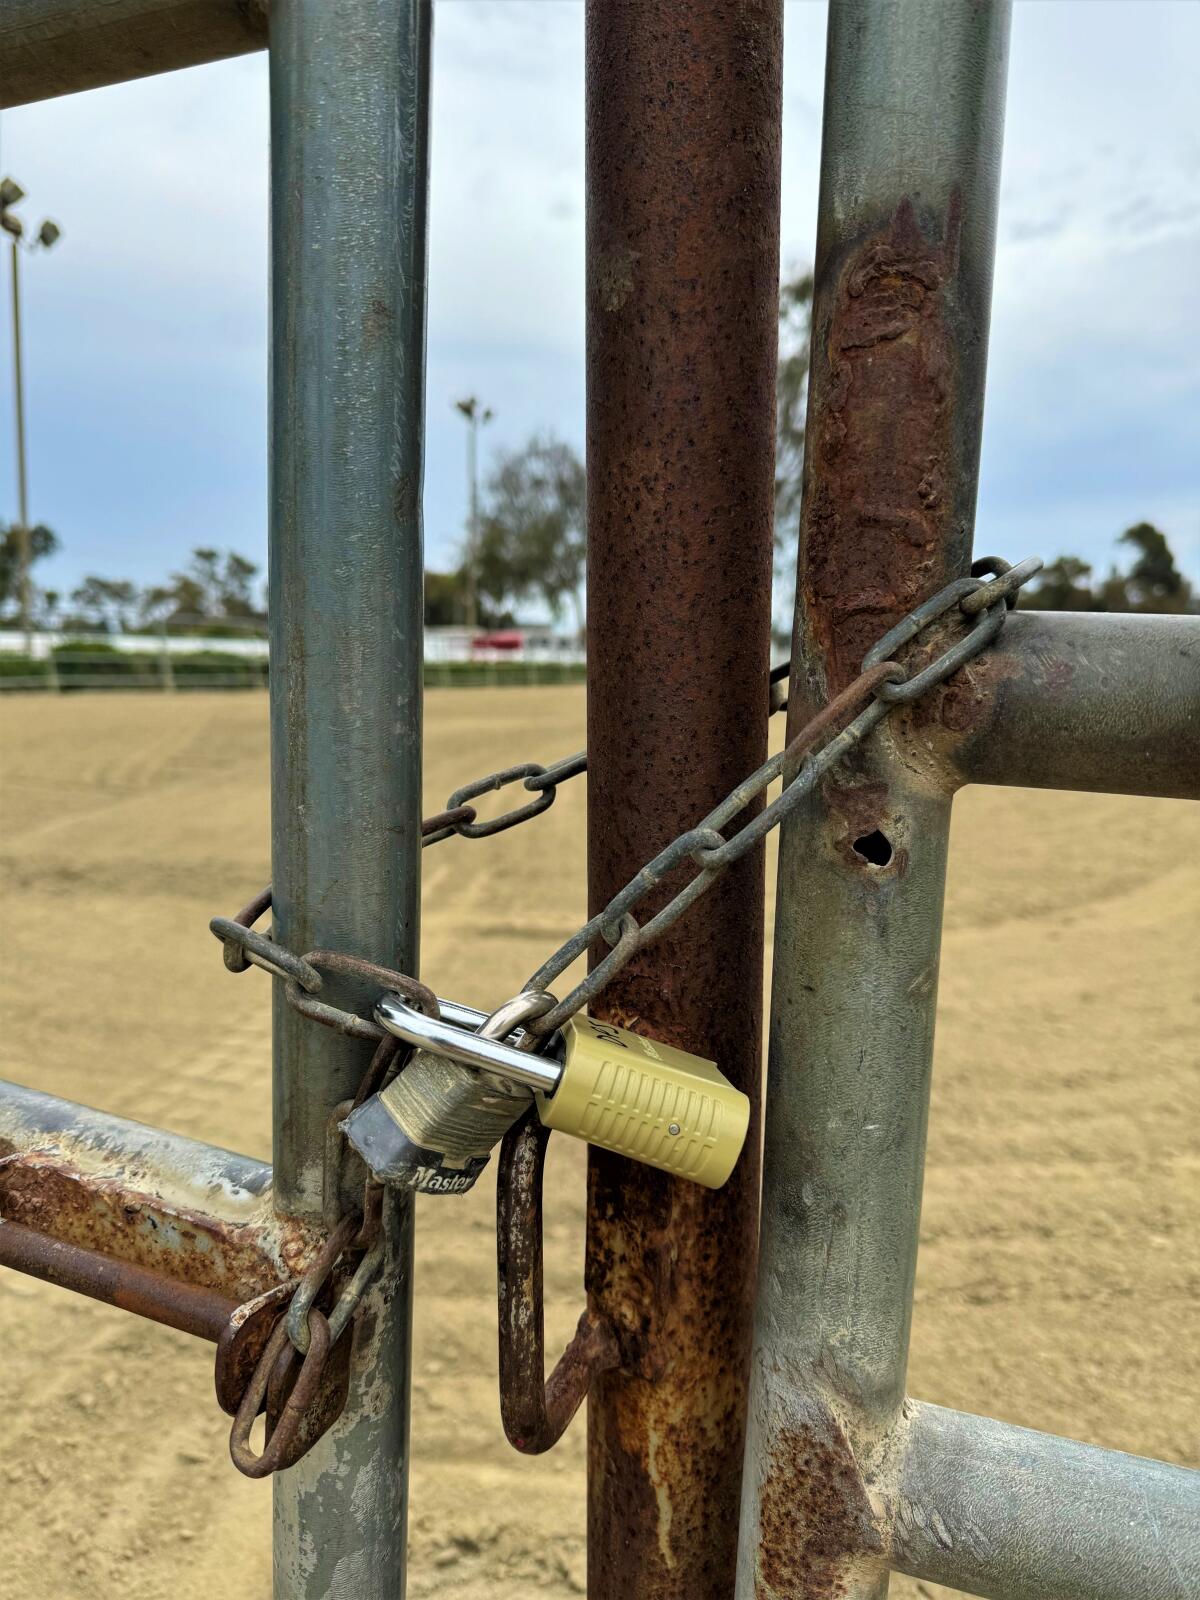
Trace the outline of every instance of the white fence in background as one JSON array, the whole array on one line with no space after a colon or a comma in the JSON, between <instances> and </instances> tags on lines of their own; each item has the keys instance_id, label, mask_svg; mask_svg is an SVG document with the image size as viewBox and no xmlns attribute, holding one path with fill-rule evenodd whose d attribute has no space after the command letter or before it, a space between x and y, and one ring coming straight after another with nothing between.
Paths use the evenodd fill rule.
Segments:
<instances>
[{"instance_id":1,"label":"white fence in background","mask_svg":"<svg viewBox=\"0 0 1200 1600\"><path fill-rule=\"evenodd\" d=\"M496 633L457 627L426 628L424 660L431 663L518 661L528 663L582 664L587 657L577 635L559 633L544 627L517 628ZM30 642L32 659L45 661L53 650L68 643L76 646L93 641L98 648L136 654L187 655L210 651L264 661L269 655L267 639L258 637L181 634L161 635L105 633L87 634L48 631L32 633ZM26 637L20 629L0 628L0 654L25 655ZM520 637L520 644L493 645L491 639Z\"/></svg>"}]
</instances>

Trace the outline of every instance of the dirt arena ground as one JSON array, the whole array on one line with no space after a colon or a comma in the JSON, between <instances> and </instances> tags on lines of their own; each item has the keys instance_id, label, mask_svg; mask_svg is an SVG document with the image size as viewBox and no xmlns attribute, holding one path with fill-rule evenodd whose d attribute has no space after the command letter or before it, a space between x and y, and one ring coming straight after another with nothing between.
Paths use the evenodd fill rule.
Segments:
<instances>
[{"instance_id":1,"label":"dirt arena ground","mask_svg":"<svg viewBox=\"0 0 1200 1600\"><path fill-rule=\"evenodd\" d=\"M1200 1263L1197 1057L1200 1052L1200 808L1171 802L982 789L964 794L956 810L910 1388L921 1397L1133 1451L1196 1464ZM225 974L206 919L236 906L268 877L266 700L251 695L28 697L0 700L1 1075L260 1156L269 1154L269 981ZM270 1488L239 1478L226 1458L226 1423L211 1400L211 1348L5 1271L0 1274L1 1600L268 1599ZM583 1593L582 1418L549 1457L524 1461L504 1445L497 1414L491 1188L419 1205L409 1594L495 1600ZM425 853L424 975L443 993L488 1007L508 995L583 912L584 783L572 784L536 823L486 842L449 841ZM519 759L551 759L582 744L582 689L439 691L428 696L427 801L432 810L460 780ZM582 1149L559 1142L549 1175L547 1293L551 1344L567 1336L581 1298ZM946 1592L896 1579L903 1600Z\"/></svg>"}]
</instances>

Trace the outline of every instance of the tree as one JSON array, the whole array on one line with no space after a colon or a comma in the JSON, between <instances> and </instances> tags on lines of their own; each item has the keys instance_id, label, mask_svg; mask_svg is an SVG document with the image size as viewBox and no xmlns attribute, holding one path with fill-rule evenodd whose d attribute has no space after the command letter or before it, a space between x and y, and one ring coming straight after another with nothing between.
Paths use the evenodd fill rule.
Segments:
<instances>
[{"instance_id":1,"label":"tree","mask_svg":"<svg viewBox=\"0 0 1200 1600\"><path fill-rule=\"evenodd\" d=\"M465 568L461 567L449 573L426 570L424 577L424 620L426 627L465 626L467 614L467 582ZM509 627L515 622L511 610L497 608L487 602L486 598L477 597L477 626L485 630Z\"/></svg>"},{"instance_id":2,"label":"tree","mask_svg":"<svg viewBox=\"0 0 1200 1600\"><path fill-rule=\"evenodd\" d=\"M797 530L801 499L808 383L810 365L813 276L809 271L781 283L779 309L779 349L776 383L776 435L775 498L776 542L792 541Z\"/></svg>"},{"instance_id":3,"label":"tree","mask_svg":"<svg viewBox=\"0 0 1200 1600\"><path fill-rule=\"evenodd\" d=\"M232 550L224 552L212 547L196 547L185 571L171 574L166 584L147 588L140 599L143 625L159 627L201 619L217 622L239 619L265 624L265 610L254 603L252 584L259 571L257 565Z\"/></svg>"},{"instance_id":4,"label":"tree","mask_svg":"<svg viewBox=\"0 0 1200 1600\"><path fill-rule=\"evenodd\" d=\"M1185 611L1191 596L1190 586L1177 568L1165 535L1152 524L1141 522L1125 530L1120 537L1119 543L1131 546L1139 554L1126 579L1126 586L1133 609L1155 612Z\"/></svg>"},{"instance_id":5,"label":"tree","mask_svg":"<svg viewBox=\"0 0 1200 1600\"><path fill-rule=\"evenodd\" d=\"M1090 564L1077 557L1062 555L1044 567L1035 580L1022 591L1021 605L1033 609L1088 611L1098 609L1096 596L1092 591L1089 581L1093 570Z\"/></svg>"},{"instance_id":6,"label":"tree","mask_svg":"<svg viewBox=\"0 0 1200 1600\"><path fill-rule=\"evenodd\" d=\"M1127 529L1117 542L1132 546L1139 554L1129 571L1122 573L1115 565L1100 586L1092 586L1092 566L1078 557L1063 555L1052 561L1023 593L1022 604L1032 609L1122 612L1186 612L1195 604L1191 586L1179 571L1165 535L1153 525L1144 522Z\"/></svg>"},{"instance_id":7,"label":"tree","mask_svg":"<svg viewBox=\"0 0 1200 1600\"><path fill-rule=\"evenodd\" d=\"M139 595L136 585L126 580L112 580L89 574L70 595L78 619L84 626L106 632L132 632L138 607Z\"/></svg>"},{"instance_id":8,"label":"tree","mask_svg":"<svg viewBox=\"0 0 1200 1600\"><path fill-rule=\"evenodd\" d=\"M16 524L0 525L0 609L10 604L19 606L20 566L19 531ZM42 523L29 528L30 566L53 554L59 549L60 543L53 531Z\"/></svg>"},{"instance_id":9,"label":"tree","mask_svg":"<svg viewBox=\"0 0 1200 1600\"><path fill-rule=\"evenodd\" d=\"M465 615L465 587L461 571L449 573L443 573L426 569L424 576L424 622L427 627L444 627L462 623Z\"/></svg>"},{"instance_id":10,"label":"tree","mask_svg":"<svg viewBox=\"0 0 1200 1600\"><path fill-rule=\"evenodd\" d=\"M584 626L583 594L586 566L586 483L584 466L570 446L549 433L536 437L521 450L502 455L489 481L477 555L480 594L499 612L510 601L537 596L557 619L569 601L580 633Z\"/></svg>"}]
</instances>

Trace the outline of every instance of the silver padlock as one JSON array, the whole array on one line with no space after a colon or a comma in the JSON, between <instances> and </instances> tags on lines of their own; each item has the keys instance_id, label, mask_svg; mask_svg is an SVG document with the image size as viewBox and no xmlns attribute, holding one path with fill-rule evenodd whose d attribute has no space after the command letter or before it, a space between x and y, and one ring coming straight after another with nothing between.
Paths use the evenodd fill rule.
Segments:
<instances>
[{"instance_id":1,"label":"silver padlock","mask_svg":"<svg viewBox=\"0 0 1200 1600\"><path fill-rule=\"evenodd\" d=\"M376 1177L389 1185L435 1194L464 1193L474 1185L495 1145L532 1104L534 1089L552 1087L561 1069L553 1062L521 1052L522 1073L492 1071L487 1045L521 1035L521 1024L545 1012L555 1003L552 995L525 990L490 1015L442 1001L443 1020L421 1016L422 1030L402 1030L410 1011L396 995L385 996L375 1011L379 1024L419 1047L387 1089L351 1112L341 1127ZM468 1038L475 1042L483 1071L463 1066L461 1049ZM392 1026L398 1007L402 1026Z\"/></svg>"}]
</instances>

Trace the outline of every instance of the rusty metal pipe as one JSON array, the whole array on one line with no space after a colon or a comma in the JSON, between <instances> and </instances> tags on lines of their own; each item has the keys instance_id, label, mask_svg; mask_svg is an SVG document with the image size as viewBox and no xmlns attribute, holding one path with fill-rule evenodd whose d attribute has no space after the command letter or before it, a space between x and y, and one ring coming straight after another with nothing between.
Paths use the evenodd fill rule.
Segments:
<instances>
[{"instance_id":1,"label":"rusty metal pipe","mask_svg":"<svg viewBox=\"0 0 1200 1600\"><path fill-rule=\"evenodd\" d=\"M161 1280L183 1280L243 1302L303 1270L320 1234L296 1218L273 1214L270 1165L15 1084L0 1081L0 1219L93 1254L143 1269Z\"/></svg>"},{"instance_id":2,"label":"rusty metal pipe","mask_svg":"<svg viewBox=\"0 0 1200 1600\"><path fill-rule=\"evenodd\" d=\"M656 852L701 817L765 756L772 554L782 35L781 0L693 7L666 0L591 0L586 10L589 899L594 913ZM732 869L690 916L620 974L595 1008L598 1015L716 1060L754 1103L754 1121L740 1165L724 1190L707 1191L594 1149L590 1154L586 1281L591 1315L617 1330L623 1369L599 1376L588 1399L590 1600L727 1600L732 1590L754 1268L758 1171L763 873L758 853Z\"/></svg>"},{"instance_id":3,"label":"rusty metal pipe","mask_svg":"<svg viewBox=\"0 0 1200 1600\"><path fill-rule=\"evenodd\" d=\"M737 1600L883 1600L889 1563L864 1487L902 1412L918 1233L951 788L917 775L882 738L826 781L782 828L775 946L759 1287ZM910 609L968 568L977 482L1009 21L1007 3L947 6L940 0L832 0L830 8L810 386L789 733L855 677L868 647ZM879 834L888 851L860 852L856 842Z\"/></svg>"},{"instance_id":4,"label":"rusty metal pipe","mask_svg":"<svg viewBox=\"0 0 1200 1600\"><path fill-rule=\"evenodd\" d=\"M6 0L0 11L0 109L223 59L266 47L268 0L96 0Z\"/></svg>"},{"instance_id":5,"label":"rusty metal pipe","mask_svg":"<svg viewBox=\"0 0 1200 1600\"><path fill-rule=\"evenodd\" d=\"M1011 616L997 644L939 694L936 703L913 713L909 728L897 730L911 754L947 752L953 780L1200 799L1200 619L1193 616L1078 614L1018 611Z\"/></svg>"},{"instance_id":6,"label":"rusty metal pipe","mask_svg":"<svg viewBox=\"0 0 1200 1600\"><path fill-rule=\"evenodd\" d=\"M79 1247L6 1219L0 1221L0 1265L215 1343L228 1325L239 1302L213 1289L166 1276L142 1266Z\"/></svg>"},{"instance_id":7,"label":"rusty metal pipe","mask_svg":"<svg viewBox=\"0 0 1200 1600\"><path fill-rule=\"evenodd\" d=\"M497 1225L500 1404L505 1435L514 1448L528 1455L550 1450L570 1424L596 1375L619 1364L619 1349L613 1330L584 1311L574 1337L547 1380L545 1373L542 1204L544 1160L550 1133L533 1115L508 1132L502 1144L497 1177Z\"/></svg>"}]
</instances>

